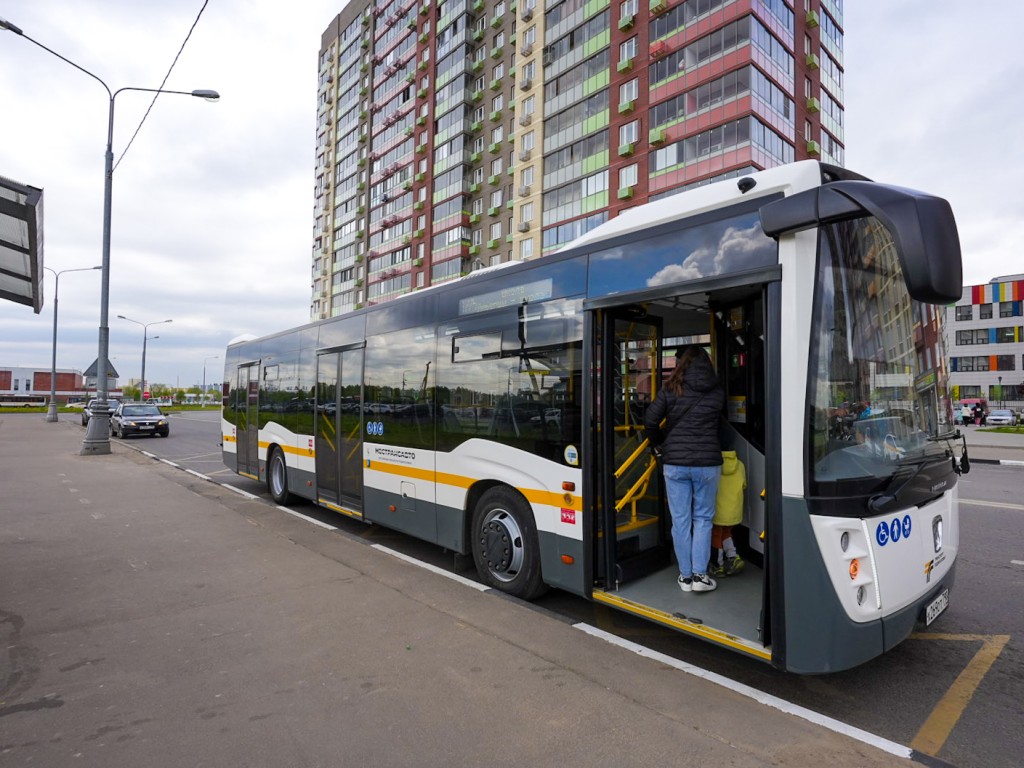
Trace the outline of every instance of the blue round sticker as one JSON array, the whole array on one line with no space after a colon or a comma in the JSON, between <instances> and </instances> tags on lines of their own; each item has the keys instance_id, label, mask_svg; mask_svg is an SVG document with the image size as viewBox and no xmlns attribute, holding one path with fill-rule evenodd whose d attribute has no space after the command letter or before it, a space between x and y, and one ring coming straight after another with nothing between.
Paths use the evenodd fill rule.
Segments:
<instances>
[{"instance_id":1,"label":"blue round sticker","mask_svg":"<svg viewBox=\"0 0 1024 768\"><path fill-rule=\"evenodd\" d=\"M899 518L895 518L890 524L889 529L891 540L895 543L899 541L902 536L902 530Z\"/></svg>"},{"instance_id":2,"label":"blue round sticker","mask_svg":"<svg viewBox=\"0 0 1024 768\"><path fill-rule=\"evenodd\" d=\"M904 516L902 523L902 534L904 538L909 538L912 526L912 520L909 514Z\"/></svg>"},{"instance_id":3,"label":"blue round sticker","mask_svg":"<svg viewBox=\"0 0 1024 768\"><path fill-rule=\"evenodd\" d=\"M889 540L889 530L886 522L881 520L876 529L876 540L880 546L885 546Z\"/></svg>"}]
</instances>

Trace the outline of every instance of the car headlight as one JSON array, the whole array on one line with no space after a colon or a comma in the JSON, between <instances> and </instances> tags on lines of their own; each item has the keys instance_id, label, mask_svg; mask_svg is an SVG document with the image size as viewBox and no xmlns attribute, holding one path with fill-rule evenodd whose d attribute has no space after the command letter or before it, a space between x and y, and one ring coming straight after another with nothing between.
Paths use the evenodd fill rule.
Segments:
<instances>
[{"instance_id":1,"label":"car headlight","mask_svg":"<svg viewBox=\"0 0 1024 768\"><path fill-rule=\"evenodd\" d=\"M937 553L941 551L943 542L943 521L941 516L936 516L933 520L933 539L934 551Z\"/></svg>"}]
</instances>

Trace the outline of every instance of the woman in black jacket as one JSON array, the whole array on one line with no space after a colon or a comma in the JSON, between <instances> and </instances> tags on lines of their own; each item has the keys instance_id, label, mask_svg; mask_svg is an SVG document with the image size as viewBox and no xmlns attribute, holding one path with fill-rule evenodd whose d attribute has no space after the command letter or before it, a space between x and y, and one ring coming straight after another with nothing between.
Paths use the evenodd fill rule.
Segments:
<instances>
[{"instance_id":1,"label":"woman in black jacket","mask_svg":"<svg viewBox=\"0 0 1024 768\"><path fill-rule=\"evenodd\" d=\"M716 588L716 581L707 575L717 491L723 460L719 438L719 422L724 409L725 396L709 357L701 346L690 346L677 355L677 365L647 410L645 417L645 428L653 448L661 455L672 522L672 536L680 574L677 580L682 591L710 591ZM663 418L666 422L664 430L660 426Z\"/></svg>"}]
</instances>

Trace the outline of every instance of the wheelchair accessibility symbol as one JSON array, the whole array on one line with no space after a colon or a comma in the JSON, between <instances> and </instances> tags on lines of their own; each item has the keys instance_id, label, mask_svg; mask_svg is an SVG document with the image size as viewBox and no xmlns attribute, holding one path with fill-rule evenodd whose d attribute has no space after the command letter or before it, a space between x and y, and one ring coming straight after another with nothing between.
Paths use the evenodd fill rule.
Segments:
<instances>
[{"instance_id":1,"label":"wheelchair accessibility symbol","mask_svg":"<svg viewBox=\"0 0 1024 768\"><path fill-rule=\"evenodd\" d=\"M912 520L909 513L902 518L895 517L889 522L885 521L881 521L876 528L876 540L880 546L886 546L889 542L896 543L901 539L905 539L909 538L912 528Z\"/></svg>"}]
</instances>

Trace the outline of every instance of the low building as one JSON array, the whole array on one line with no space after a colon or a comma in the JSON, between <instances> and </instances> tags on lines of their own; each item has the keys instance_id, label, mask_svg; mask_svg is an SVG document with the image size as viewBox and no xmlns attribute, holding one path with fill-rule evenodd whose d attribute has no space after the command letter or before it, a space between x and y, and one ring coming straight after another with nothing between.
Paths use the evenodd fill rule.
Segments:
<instances>
[{"instance_id":1,"label":"low building","mask_svg":"<svg viewBox=\"0 0 1024 768\"><path fill-rule=\"evenodd\" d=\"M1024 407L1024 274L993 278L988 284L965 286L961 300L947 309L945 331L954 401L967 398L982 398L988 401L990 409L1002 405L1014 408Z\"/></svg>"}]
</instances>

